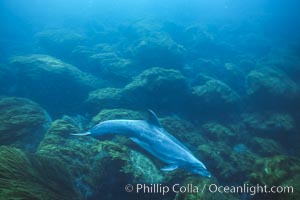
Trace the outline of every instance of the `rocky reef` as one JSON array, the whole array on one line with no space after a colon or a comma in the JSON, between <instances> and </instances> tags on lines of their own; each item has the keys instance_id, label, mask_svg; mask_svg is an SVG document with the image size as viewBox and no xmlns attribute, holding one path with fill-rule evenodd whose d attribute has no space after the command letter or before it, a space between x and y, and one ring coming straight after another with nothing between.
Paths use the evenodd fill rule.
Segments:
<instances>
[{"instance_id":1,"label":"rocky reef","mask_svg":"<svg viewBox=\"0 0 300 200\"><path fill-rule=\"evenodd\" d=\"M43 25L23 31L32 36L25 41L20 38L4 38L1 31L0 47L3 52L0 57L0 199L82 199L86 200L151 199L177 200L216 199L268 200L299 199L300 144L300 70L299 41L284 41L283 32L266 25L262 17L272 15L269 11L262 16L244 21L232 15L228 22L224 19L205 22L205 17L189 23L190 13L185 13L180 23L168 18L161 20L146 18L135 20L112 18L102 10L97 18L92 20L93 14L85 16L72 26L66 21L61 26ZM163 127L186 146L192 154L204 163L212 175L210 180L180 169L170 172L159 170L166 165L127 138L118 136L91 137L87 136L75 136L71 133L83 133L100 122L117 119L147 120L148 108L156 112ZM167 194L127 192L123 188L128 184L159 184L171 186L178 183L187 188L192 185L201 189L206 185L259 185L294 186L294 194L260 194L252 195L246 192L232 194L204 192L171 192ZM224 9L231 13L231 7L226 5ZM278 34L279 39L274 41L273 34ZM91 8L94 0L87 3Z\"/></svg>"}]
</instances>

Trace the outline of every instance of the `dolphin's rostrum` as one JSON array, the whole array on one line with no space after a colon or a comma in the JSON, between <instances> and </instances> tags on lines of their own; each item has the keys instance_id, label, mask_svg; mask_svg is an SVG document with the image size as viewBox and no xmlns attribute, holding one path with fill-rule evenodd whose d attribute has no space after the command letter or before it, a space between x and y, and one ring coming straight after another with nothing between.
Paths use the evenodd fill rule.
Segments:
<instances>
[{"instance_id":1,"label":"dolphin's rostrum","mask_svg":"<svg viewBox=\"0 0 300 200\"><path fill-rule=\"evenodd\" d=\"M184 169L191 172L195 174L199 174L206 177L210 177L211 176L204 164L200 161L180 142L163 128L158 120L157 116L153 111L149 110L149 118L147 121L141 120L110 120L101 122L88 131L84 133L72 134L75 135L84 135L99 136L109 134L114 134L128 136L133 141L157 158L168 165L160 170L167 171L171 171L180 168Z\"/></svg>"}]
</instances>

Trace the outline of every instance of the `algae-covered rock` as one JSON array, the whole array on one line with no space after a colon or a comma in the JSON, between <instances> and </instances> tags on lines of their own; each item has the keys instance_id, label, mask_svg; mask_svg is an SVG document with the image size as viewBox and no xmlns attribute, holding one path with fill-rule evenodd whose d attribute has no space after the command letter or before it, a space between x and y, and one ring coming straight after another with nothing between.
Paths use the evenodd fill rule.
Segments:
<instances>
[{"instance_id":1,"label":"algae-covered rock","mask_svg":"<svg viewBox=\"0 0 300 200\"><path fill-rule=\"evenodd\" d=\"M151 160L141 153L137 151L129 149L128 147L123 144L110 141L102 141L98 147L98 149L104 157L109 158L109 160L106 160L106 166L102 165L98 165L97 168L102 167L100 168L106 169L111 166L118 167L115 174L122 173L123 178L127 177L132 183L141 183L139 182L148 183L153 183L162 182L164 177L162 172L157 168ZM100 172L96 171L94 172L97 174ZM101 160L100 163L104 163ZM101 181L101 179L98 180Z\"/></svg>"},{"instance_id":2,"label":"algae-covered rock","mask_svg":"<svg viewBox=\"0 0 300 200\"><path fill-rule=\"evenodd\" d=\"M32 199L43 200L80 199L80 194L75 191L72 184L72 179L68 171L60 161L46 156L32 155L26 155L19 149L2 146L0 146L0 199Z\"/></svg>"},{"instance_id":3,"label":"algae-covered rock","mask_svg":"<svg viewBox=\"0 0 300 200\"><path fill-rule=\"evenodd\" d=\"M133 175L133 182L140 183L140 182L147 183L160 183L164 181L164 175L154 163L147 157L139 152L132 150L131 149L130 156L130 165L125 166L124 171L128 173L132 173Z\"/></svg>"},{"instance_id":4,"label":"algae-covered rock","mask_svg":"<svg viewBox=\"0 0 300 200\"><path fill-rule=\"evenodd\" d=\"M126 193L124 190L124 186L130 183L136 184L141 183L149 184L154 183L165 183L165 177L166 177L148 157L137 151L131 150L121 142L103 141L98 147L100 157L92 166L92 182L97 186L97 190L95 192L95 197L109 198L118 199L125 198L129 198L130 194ZM144 199L148 199L146 194L141 193L140 197Z\"/></svg>"},{"instance_id":5,"label":"algae-covered rock","mask_svg":"<svg viewBox=\"0 0 300 200\"><path fill-rule=\"evenodd\" d=\"M242 118L249 131L253 134L262 136L267 137L274 137L276 134L281 133L285 133L291 131L296 128L295 127L295 121L293 117L289 114L288 113L266 112L262 112L258 113L246 113L242 114Z\"/></svg>"},{"instance_id":6,"label":"algae-covered rock","mask_svg":"<svg viewBox=\"0 0 300 200\"><path fill-rule=\"evenodd\" d=\"M96 160L100 158L98 154L98 149L99 141L94 139L91 137L84 137L72 136L71 133L84 132L79 127L77 123L75 125L74 121L69 120L65 117L53 122L50 128L42 142L40 144L37 153L38 155L51 157L56 159L62 162L65 167L68 168L73 178L73 183L78 191L85 197L89 197L93 195L94 186L91 180L91 167Z\"/></svg>"},{"instance_id":7,"label":"algae-covered rock","mask_svg":"<svg viewBox=\"0 0 300 200\"><path fill-rule=\"evenodd\" d=\"M0 99L0 144L5 145L13 145L17 147L31 151L35 151L35 149L44 136L46 131L50 124L50 119L46 111L42 108L36 103L28 99L11 97Z\"/></svg>"},{"instance_id":8,"label":"algae-covered rock","mask_svg":"<svg viewBox=\"0 0 300 200\"><path fill-rule=\"evenodd\" d=\"M269 67L264 67L250 72L247 77L247 93L251 99L258 101L264 105L270 106L274 106L283 105L287 108L287 103L295 102L299 97L299 86L282 71L278 69Z\"/></svg>"},{"instance_id":9,"label":"algae-covered rock","mask_svg":"<svg viewBox=\"0 0 300 200\"><path fill-rule=\"evenodd\" d=\"M167 68L181 66L183 62L185 52L185 48L181 45L177 43L171 38L166 34L159 33L155 36L143 38L137 41L135 45L131 49L132 56L142 65L148 67L158 66L163 67L169 67Z\"/></svg>"},{"instance_id":10,"label":"algae-covered rock","mask_svg":"<svg viewBox=\"0 0 300 200\"><path fill-rule=\"evenodd\" d=\"M51 30L47 30L37 33L36 36L38 43L43 47L50 53L57 56L64 57L68 57L76 46L82 44L86 40L85 36L77 32L71 31L73 30L61 29L49 29Z\"/></svg>"},{"instance_id":11,"label":"algae-covered rock","mask_svg":"<svg viewBox=\"0 0 300 200\"><path fill-rule=\"evenodd\" d=\"M284 152L282 147L279 143L272 139L268 139L259 137L253 137L255 138L251 138L249 143L250 143L249 147L255 152L263 156L273 156L282 154Z\"/></svg>"},{"instance_id":12,"label":"algae-covered rock","mask_svg":"<svg viewBox=\"0 0 300 200\"><path fill-rule=\"evenodd\" d=\"M229 62L225 62L224 64L224 61L219 59L209 59L199 58L194 61L185 67L186 72L190 74L191 77L196 77L195 83L192 85L201 85L205 84L205 82L199 81L199 76L206 77L212 77L209 79L213 79L218 80L227 85L235 91L240 92L238 93L243 93L245 89L245 83L244 85L245 79L245 73L243 68L239 66L235 63Z\"/></svg>"},{"instance_id":13,"label":"algae-covered rock","mask_svg":"<svg viewBox=\"0 0 300 200\"><path fill-rule=\"evenodd\" d=\"M164 92L170 93L175 91L176 88L178 90L177 91L181 89L186 89L187 85L185 77L177 70L171 69L165 69L157 67L155 67L146 70L142 73L134 78L132 82L125 87L125 90L130 91L140 91L142 90L147 93L154 93L159 91Z\"/></svg>"},{"instance_id":14,"label":"algae-covered rock","mask_svg":"<svg viewBox=\"0 0 300 200\"><path fill-rule=\"evenodd\" d=\"M122 57L113 52L102 52L100 53L96 53L90 56L89 59L89 65L91 65L89 70L95 74L96 74L102 78L102 79L110 81L110 83L118 84L118 85L122 84L127 83L132 80L130 79L137 74L136 69L134 64L133 61Z\"/></svg>"},{"instance_id":15,"label":"algae-covered rock","mask_svg":"<svg viewBox=\"0 0 300 200\"><path fill-rule=\"evenodd\" d=\"M105 108L107 109L110 108L115 108L120 107L125 104L124 103L122 99L123 91L122 89L118 88L113 88L107 87L109 88L103 88L95 90L89 93L89 95L87 101L93 108L94 110L96 106L97 110Z\"/></svg>"},{"instance_id":16,"label":"algae-covered rock","mask_svg":"<svg viewBox=\"0 0 300 200\"><path fill-rule=\"evenodd\" d=\"M163 109L164 107L168 107L178 105L179 102L181 102L188 89L187 84L186 78L177 70L171 69L166 69L155 67L146 70L137 76L133 78L132 82L125 86L123 93L124 93L124 101L128 102L128 105L132 106L146 108L155 108L159 107Z\"/></svg>"},{"instance_id":17,"label":"algae-covered rock","mask_svg":"<svg viewBox=\"0 0 300 200\"><path fill-rule=\"evenodd\" d=\"M206 137L214 141L223 141L227 143L233 143L237 138L237 133L234 132L234 131L227 127L220 124L214 122L210 122L202 125L203 133Z\"/></svg>"},{"instance_id":18,"label":"algae-covered rock","mask_svg":"<svg viewBox=\"0 0 300 200\"><path fill-rule=\"evenodd\" d=\"M82 101L86 96L88 92L98 85L99 81L94 77L81 71L72 65L66 63L53 57L45 55L31 55L27 56L15 56L10 59L10 64L14 71L18 80L16 84L16 90L15 92L26 97L28 96L34 100L36 100L47 108L53 108L49 110L58 112L62 110L69 111L78 108L78 103Z\"/></svg>"},{"instance_id":19,"label":"algae-covered rock","mask_svg":"<svg viewBox=\"0 0 300 200\"><path fill-rule=\"evenodd\" d=\"M40 80L43 84L42 78L48 77L46 78L53 79L58 81L64 79L62 80L73 82L73 84L81 85L83 87L91 87L93 83L97 82L97 79L96 79L90 75L83 72L78 69L74 66L55 58L47 55L37 54L26 56L15 56L10 59L10 63L16 69L19 76L24 77L30 79L27 81L35 81Z\"/></svg>"},{"instance_id":20,"label":"algae-covered rock","mask_svg":"<svg viewBox=\"0 0 300 200\"><path fill-rule=\"evenodd\" d=\"M50 133L54 135L58 135L64 137L69 137L70 135L70 133L76 133L80 131L81 131L78 127L71 123L67 120L63 118L64 119L60 119L56 120L52 123L50 129L49 127L48 133Z\"/></svg>"},{"instance_id":21,"label":"algae-covered rock","mask_svg":"<svg viewBox=\"0 0 300 200\"><path fill-rule=\"evenodd\" d=\"M72 136L71 133L76 133L84 130L79 129L78 125L71 122L65 119L58 119L52 123L45 137L40 144L37 153L41 155L45 155L56 158L64 162L66 166L68 166L72 173L77 174L87 169L89 163L97 153L97 146L100 142L90 137L80 137Z\"/></svg>"},{"instance_id":22,"label":"algae-covered rock","mask_svg":"<svg viewBox=\"0 0 300 200\"><path fill-rule=\"evenodd\" d=\"M258 159L254 164L255 171L250 175L250 182L256 184L258 183L264 185L282 185L282 183L290 179L291 179L300 172L300 160L296 158L288 156L280 155L276 156L266 158Z\"/></svg>"},{"instance_id":23,"label":"algae-covered rock","mask_svg":"<svg viewBox=\"0 0 300 200\"><path fill-rule=\"evenodd\" d=\"M195 108L199 110L205 110L209 109L210 112L220 112L225 110L234 108L238 107L238 105L240 101L240 96L226 84L220 81L216 80L210 80L205 83L205 84L198 86L194 87L193 90L191 99L193 104L195 104Z\"/></svg>"}]
</instances>

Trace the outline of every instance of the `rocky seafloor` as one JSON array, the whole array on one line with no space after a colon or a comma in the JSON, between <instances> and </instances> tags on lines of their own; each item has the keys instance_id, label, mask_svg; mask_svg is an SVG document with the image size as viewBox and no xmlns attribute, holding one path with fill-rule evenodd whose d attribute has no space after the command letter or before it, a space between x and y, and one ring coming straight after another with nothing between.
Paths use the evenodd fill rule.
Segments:
<instances>
[{"instance_id":1,"label":"rocky seafloor","mask_svg":"<svg viewBox=\"0 0 300 200\"><path fill-rule=\"evenodd\" d=\"M279 199L295 200L300 198L300 147L300 126L300 58L296 48L299 44L295 44L294 48L278 48L260 34L248 32L232 38L231 27L210 28L198 25L189 26L179 25L172 22L160 23L141 20L137 22L110 27L102 26L97 31L94 27L87 31L59 28L47 29L34 34L34 50L30 52L13 47L6 57L1 57L0 76L0 199L41 199L45 200L80 199L94 200L99 199L172 199L176 200L243 199ZM76 137L69 134L84 131L102 121L112 119L147 119L147 108L156 112L164 128L186 145L196 157L203 161L213 176L209 179L180 170L166 173L159 170L164 165L125 137L102 138ZM184 185L192 184L201 188L204 184L231 185L244 185L293 186L294 190L293 194L267 194L263 193L252 195L248 193L228 194L204 192L192 193L145 194L126 193L124 188L127 183L135 184L140 183L170 185L177 183Z\"/></svg>"}]
</instances>

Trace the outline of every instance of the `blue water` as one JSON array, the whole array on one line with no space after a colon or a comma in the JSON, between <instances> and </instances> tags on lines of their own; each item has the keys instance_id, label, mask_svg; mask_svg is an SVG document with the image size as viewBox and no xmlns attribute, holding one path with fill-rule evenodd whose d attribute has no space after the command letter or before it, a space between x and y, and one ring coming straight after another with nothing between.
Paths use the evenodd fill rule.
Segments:
<instances>
[{"instance_id":1,"label":"blue water","mask_svg":"<svg viewBox=\"0 0 300 200\"><path fill-rule=\"evenodd\" d=\"M299 138L300 106L300 1L294 0L172 0L151 1L145 0L0 0L0 154L4 159L8 150L14 152L20 150L28 160L42 159L40 165L28 164L35 173L6 178L7 169L20 170L18 159L2 160L0 174L0 199L18 198L41 199L35 191L48 191L49 199L53 199L52 194L59 199L148 199L200 199L200 194L184 194L168 193L165 197L158 193L127 193L123 190L126 184L150 184L155 183L170 186L175 183L200 185L214 183L221 185L257 184L280 185L290 184L296 188L299 183L300 160ZM157 113L165 129L186 145L197 158L201 159L213 175L213 179L207 179L182 171L167 174L158 170L165 165L125 138L112 137L102 138L71 138L70 133L83 132L101 121L115 119L147 119L147 109L152 109ZM258 194L253 196L246 192L224 196L207 192L203 198L212 199L298 199L300 194ZM56 177L55 173L41 172L39 168L49 157L55 159L59 168L70 172L65 180ZM28 175L41 177L38 181L28 187L22 182ZM12 189L10 184L15 181L20 185L20 190ZM60 184L71 184L57 192Z\"/></svg>"}]
</instances>

